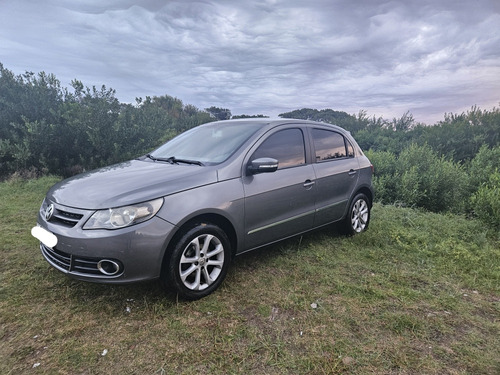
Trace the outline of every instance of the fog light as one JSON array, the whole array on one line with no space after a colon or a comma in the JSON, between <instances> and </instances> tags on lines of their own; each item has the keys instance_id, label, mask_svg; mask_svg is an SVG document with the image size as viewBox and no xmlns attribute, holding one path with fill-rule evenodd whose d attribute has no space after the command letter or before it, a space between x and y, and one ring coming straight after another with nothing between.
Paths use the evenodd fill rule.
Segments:
<instances>
[{"instance_id":1,"label":"fog light","mask_svg":"<svg viewBox=\"0 0 500 375\"><path fill-rule=\"evenodd\" d=\"M98 270L105 275L110 276L116 275L120 270L120 266L117 262L110 260L105 259L98 262L97 265Z\"/></svg>"}]
</instances>

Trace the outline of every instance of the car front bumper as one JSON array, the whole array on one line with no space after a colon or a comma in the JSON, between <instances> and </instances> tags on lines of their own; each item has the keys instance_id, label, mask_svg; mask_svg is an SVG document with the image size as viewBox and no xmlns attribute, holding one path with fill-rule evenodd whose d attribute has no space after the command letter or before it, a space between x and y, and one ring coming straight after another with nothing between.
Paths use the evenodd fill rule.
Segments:
<instances>
[{"instance_id":1,"label":"car front bumper","mask_svg":"<svg viewBox=\"0 0 500 375\"><path fill-rule=\"evenodd\" d=\"M56 205L56 209L74 214L76 212L81 215L81 219L73 226L56 221L47 221L44 214L46 209L43 204L39 211L37 225L57 238L56 244L48 242L43 237L40 243L40 249L47 262L60 271L75 279L93 282L118 284L157 279L160 275L163 258L170 236L175 229L174 225L156 216L145 222L120 229L112 230L83 230L82 227L92 212L86 212Z\"/></svg>"}]
</instances>

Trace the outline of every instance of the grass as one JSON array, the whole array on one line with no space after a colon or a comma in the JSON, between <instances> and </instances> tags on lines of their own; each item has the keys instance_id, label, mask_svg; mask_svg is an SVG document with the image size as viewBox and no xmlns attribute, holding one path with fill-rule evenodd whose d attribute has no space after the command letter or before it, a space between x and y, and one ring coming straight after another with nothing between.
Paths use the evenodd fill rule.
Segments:
<instances>
[{"instance_id":1,"label":"grass","mask_svg":"<svg viewBox=\"0 0 500 375\"><path fill-rule=\"evenodd\" d=\"M43 374L340 374L499 374L500 321L500 241L498 233L487 229L479 222L459 216L435 214L391 206L375 205L370 229L366 233L349 238L341 236L331 227L238 257L219 291L200 301L184 302L164 293L156 282L124 286L111 286L74 281L54 270L43 260L36 241L30 235L41 200L55 178L43 179L0 183L0 268L1 272L0 309L0 374L38 373Z\"/></svg>"}]
</instances>

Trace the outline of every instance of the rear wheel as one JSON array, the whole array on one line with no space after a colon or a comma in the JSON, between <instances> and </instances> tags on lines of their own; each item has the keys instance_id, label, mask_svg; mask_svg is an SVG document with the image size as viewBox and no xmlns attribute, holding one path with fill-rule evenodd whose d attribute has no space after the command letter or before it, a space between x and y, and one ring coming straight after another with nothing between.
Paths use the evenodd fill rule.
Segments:
<instances>
[{"instance_id":1,"label":"rear wheel","mask_svg":"<svg viewBox=\"0 0 500 375\"><path fill-rule=\"evenodd\" d=\"M366 195L362 193L356 195L350 204L348 214L344 220L343 227L344 232L349 235L353 235L365 231L368 227L370 219L370 202Z\"/></svg>"},{"instance_id":2,"label":"rear wheel","mask_svg":"<svg viewBox=\"0 0 500 375\"><path fill-rule=\"evenodd\" d=\"M167 288L171 289L184 299L194 300L207 296L219 287L226 275L231 259L230 243L224 231L214 224L198 224L186 231L174 244L162 273L162 282Z\"/></svg>"}]
</instances>

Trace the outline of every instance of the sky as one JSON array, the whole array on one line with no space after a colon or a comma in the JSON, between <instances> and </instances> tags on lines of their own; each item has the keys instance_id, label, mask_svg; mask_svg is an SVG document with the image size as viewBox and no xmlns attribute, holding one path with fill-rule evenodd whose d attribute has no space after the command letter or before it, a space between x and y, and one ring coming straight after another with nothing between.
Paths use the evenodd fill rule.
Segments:
<instances>
[{"instance_id":1,"label":"sky","mask_svg":"<svg viewBox=\"0 0 500 375\"><path fill-rule=\"evenodd\" d=\"M396 1L372 0L141 0L0 0L0 64L17 75L27 71L53 73L68 89L73 78L88 86L114 88L120 102L135 103L135 97L170 95L201 109L213 106L230 109L233 115L264 115L275 117L281 113L303 108L331 109L357 115L363 109L369 117L398 118L409 111L417 122L433 124L444 119L444 113L461 113L475 106L488 111L500 105L500 0L418 0Z\"/></svg>"}]
</instances>

